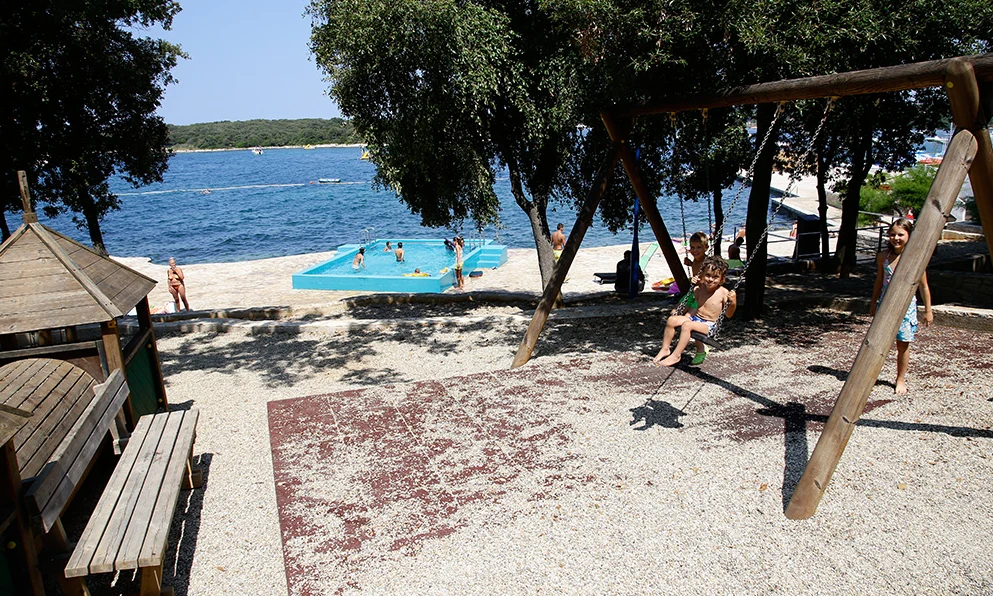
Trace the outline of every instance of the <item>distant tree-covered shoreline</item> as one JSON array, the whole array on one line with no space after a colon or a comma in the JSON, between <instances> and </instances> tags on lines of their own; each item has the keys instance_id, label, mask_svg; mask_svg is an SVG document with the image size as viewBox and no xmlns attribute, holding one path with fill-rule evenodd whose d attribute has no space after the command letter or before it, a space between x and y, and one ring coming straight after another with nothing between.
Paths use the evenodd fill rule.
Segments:
<instances>
[{"instance_id":1,"label":"distant tree-covered shoreline","mask_svg":"<svg viewBox=\"0 0 993 596\"><path fill-rule=\"evenodd\" d=\"M361 139L355 132L350 122L340 118L327 119L222 121L187 125L169 125L169 147L176 150L191 149L210 149L243 148L258 146L271 147L299 145L346 144L362 143Z\"/></svg>"}]
</instances>

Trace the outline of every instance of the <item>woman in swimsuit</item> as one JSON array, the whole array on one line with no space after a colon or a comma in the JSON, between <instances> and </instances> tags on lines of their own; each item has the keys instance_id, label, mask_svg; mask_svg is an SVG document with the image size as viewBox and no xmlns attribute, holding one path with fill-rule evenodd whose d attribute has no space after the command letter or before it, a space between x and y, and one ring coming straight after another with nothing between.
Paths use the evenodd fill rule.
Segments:
<instances>
[{"instance_id":1,"label":"woman in swimsuit","mask_svg":"<svg viewBox=\"0 0 993 596\"><path fill-rule=\"evenodd\" d=\"M167 272L167 276L169 288L175 302L176 311L180 311L180 299L187 310L191 310L186 296L185 285L185 278L182 269L177 266L174 258L169 258L169 268Z\"/></svg>"}]
</instances>

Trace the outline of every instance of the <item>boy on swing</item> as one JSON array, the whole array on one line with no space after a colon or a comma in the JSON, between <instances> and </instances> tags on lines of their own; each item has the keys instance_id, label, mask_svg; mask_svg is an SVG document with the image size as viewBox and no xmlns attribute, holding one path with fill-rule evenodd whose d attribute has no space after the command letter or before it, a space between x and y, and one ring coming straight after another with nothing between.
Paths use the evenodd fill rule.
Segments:
<instances>
[{"instance_id":1,"label":"boy on swing","mask_svg":"<svg viewBox=\"0 0 993 596\"><path fill-rule=\"evenodd\" d=\"M728 266L726 261L717 255L705 258L700 269L698 282L681 302L680 307L685 306L685 314L674 313L667 321L663 339L663 345L653 361L656 365L673 366L679 362L683 352L691 340L691 332L696 331L708 335L716 324L723 310L726 317L732 317L736 309L736 293L723 287ZM670 351L670 346L678 328L680 332L678 342L674 351ZM678 313L683 309L677 308Z\"/></svg>"}]
</instances>

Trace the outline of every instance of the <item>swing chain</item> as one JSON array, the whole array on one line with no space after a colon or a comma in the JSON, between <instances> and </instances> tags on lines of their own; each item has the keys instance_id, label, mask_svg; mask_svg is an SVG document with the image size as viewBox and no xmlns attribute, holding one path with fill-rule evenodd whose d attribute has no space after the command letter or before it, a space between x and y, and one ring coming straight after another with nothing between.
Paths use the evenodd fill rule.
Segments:
<instances>
[{"instance_id":1,"label":"swing chain","mask_svg":"<svg viewBox=\"0 0 993 596\"><path fill-rule=\"evenodd\" d=\"M749 181L752 179L756 165L782 113L784 113L784 102L780 102L777 107L773 120L766 132L748 169L746 175L741 184L738 185L738 189L722 220L720 227L714 233L714 238L723 237L723 229L732 214L744 188L744 181ZM714 245L711 242L711 254Z\"/></svg>"},{"instance_id":2,"label":"swing chain","mask_svg":"<svg viewBox=\"0 0 993 596\"><path fill-rule=\"evenodd\" d=\"M775 219L785 203L786 199L800 178L799 167L794 169L790 175L788 184L778 204L774 210L762 232L756 246L761 246L766 239L770 230L770 226ZM831 111L835 103L835 98L831 98L826 107L823 115L805 151L798 164L802 164L806 162L813 150ZM717 339L730 301L726 301L712 331L709 336ZM745 275L750 265L755 259L748 259L731 291L736 293L738 288L745 279Z\"/></svg>"}]
</instances>

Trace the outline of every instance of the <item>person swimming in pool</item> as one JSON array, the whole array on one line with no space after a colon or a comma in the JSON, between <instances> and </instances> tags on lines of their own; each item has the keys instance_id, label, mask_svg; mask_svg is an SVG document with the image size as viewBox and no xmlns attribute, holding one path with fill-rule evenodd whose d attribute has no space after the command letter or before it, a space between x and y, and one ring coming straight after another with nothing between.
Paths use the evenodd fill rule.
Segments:
<instances>
[{"instance_id":1,"label":"person swimming in pool","mask_svg":"<svg viewBox=\"0 0 993 596\"><path fill-rule=\"evenodd\" d=\"M394 252L397 262L404 262L404 251L402 242L398 242L396 250Z\"/></svg>"},{"instance_id":2,"label":"person swimming in pool","mask_svg":"<svg viewBox=\"0 0 993 596\"><path fill-rule=\"evenodd\" d=\"M360 268L365 269L364 256L365 248L360 248L358 252L354 257L352 265L353 271L358 271Z\"/></svg>"}]
</instances>

